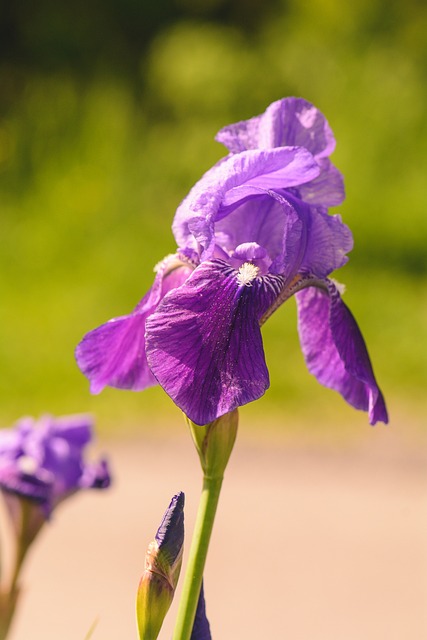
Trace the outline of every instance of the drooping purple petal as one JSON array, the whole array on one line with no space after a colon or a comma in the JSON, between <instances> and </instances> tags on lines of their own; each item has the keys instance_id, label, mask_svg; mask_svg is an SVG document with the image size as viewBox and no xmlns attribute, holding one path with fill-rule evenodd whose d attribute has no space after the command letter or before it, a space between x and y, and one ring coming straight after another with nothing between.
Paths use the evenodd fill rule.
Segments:
<instances>
[{"instance_id":1,"label":"drooping purple petal","mask_svg":"<svg viewBox=\"0 0 427 640\"><path fill-rule=\"evenodd\" d=\"M320 111L309 102L301 98L290 97L272 103L264 113L251 119L227 126L220 130L215 139L223 144L233 153L239 153L248 149L262 149L287 146L300 146L305 148L317 158L327 157L332 153L335 147L335 140L331 129L326 119Z\"/></svg>"},{"instance_id":2,"label":"drooping purple petal","mask_svg":"<svg viewBox=\"0 0 427 640\"><path fill-rule=\"evenodd\" d=\"M194 622L191 636L190 640L211 640L211 636L210 627L206 614L206 609L204 593L204 586L202 580L202 583L197 606Z\"/></svg>"},{"instance_id":3,"label":"drooping purple petal","mask_svg":"<svg viewBox=\"0 0 427 640\"><path fill-rule=\"evenodd\" d=\"M320 383L339 392L355 408L368 411L370 423L374 425L377 421L388 422L387 412L382 394L377 384L364 340L353 316L341 299L339 292L333 282L325 280L327 292L319 288L310 287L297 294L298 312L298 326L302 349L309 371L317 378Z\"/></svg>"},{"instance_id":4,"label":"drooping purple petal","mask_svg":"<svg viewBox=\"0 0 427 640\"><path fill-rule=\"evenodd\" d=\"M106 386L137 391L144 389L157 383L147 364L145 350L145 321L156 308L161 298L170 290L181 285L191 272L192 268L182 263L164 275L164 268L158 272L153 286L130 315L115 318L88 333L78 345L75 353L78 366L90 381L90 391L95 394L100 392Z\"/></svg>"},{"instance_id":5,"label":"drooping purple petal","mask_svg":"<svg viewBox=\"0 0 427 640\"><path fill-rule=\"evenodd\" d=\"M141 311L113 319L88 333L79 344L76 350L76 358L79 368L90 381L90 391L94 394L100 393L106 386L139 391L157 383L146 364L144 335L145 331L145 319L156 308L148 304L143 306Z\"/></svg>"},{"instance_id":6,"label":"drooping purple petal","mask_svg":"<svg viewBox=\"0 0 427 640\"><path fill-rule=\"evenodd\" d=\"M179 247L195 247L199 246L203 248L202 259L208 259L213 256L215 242L214 233L214 224L231 210L220 211L222 207L235 207L242 201L257 194L264 189L295 187L311 180L318 176L320 169L310 152L302 148L287 147L279 149L263 150L251 150L229 157L206 173L193 188L177 209L172 228Z\"/></svg>"},{"instance_id":7,"label":"drooping purple petal","mask_svg":"<svg viewBox=\"0 0 427 640\"><path fill-rule=\"evenodd\" d=\"M149 365L161 385L174 401L192 421L199 425L204 425L237 407L261 397L269 385L269 376L265 361L259 324L259 319L277 296L284 281L280 276L250 277L250 270L257 269L250 264L249 276L243 264L239 273L220 260L203 262L193 273L183 286L169 293L160 304L157 310L147 321L146 348Z\"/></svg>"}]
</instances>

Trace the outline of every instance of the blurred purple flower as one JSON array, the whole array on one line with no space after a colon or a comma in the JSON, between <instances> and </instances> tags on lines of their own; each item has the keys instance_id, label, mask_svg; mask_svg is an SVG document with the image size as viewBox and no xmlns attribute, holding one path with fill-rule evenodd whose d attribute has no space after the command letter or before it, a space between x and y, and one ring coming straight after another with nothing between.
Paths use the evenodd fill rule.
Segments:
<instances>
[{"instance_id":1,"label":"blurred purple flower","mask_svg":"<svg viewBox=\"0 0 427 640\"><path fill-rule=\"evenodd\" d=\"M86 335L77 348L76 355L80 368L91 381L91 390L96 393L106 386L140 390L158 381L179 407L195 424L206 424L239 406L259 398L270 385L259 326L286 300L296 293L302 349L309 369L321 383L338 391L354 407L368 411L370 422L387 421L387 413L381 392L376 382L363 338L354 319L340 297L340 289L328 276L348 261L346 254L354 247L351 232L338 215L328 216L327 207L339 204L344 198L343 177L328 159L335 146L333 134L325 118L314 106L302 99L288 98L271 104L263 115L223 128L216 138L228 147L230 153L205 174L179 206L172 226L179 250L160 264L153 287L130 315L112 320Z\"/></svg>"},{"instance_id":2,"label":"blurred purple flower","mask_svg":"<svg viewBox=\"0 0 427 640\"><path fill-rule=\"evenodd\" d=\"M37 421L29 417L21 419L12 428L0 430L0 487L5 494L24 498L40 507L44 518L49 518L57 504L80 489L89 488L107 488L110 484L110 475L107 463L104 459L93 463L83 462L83 451L92 439L92 421L87 415L75 415L56 418L46 415Z\"/></svg>"}]
</instances>

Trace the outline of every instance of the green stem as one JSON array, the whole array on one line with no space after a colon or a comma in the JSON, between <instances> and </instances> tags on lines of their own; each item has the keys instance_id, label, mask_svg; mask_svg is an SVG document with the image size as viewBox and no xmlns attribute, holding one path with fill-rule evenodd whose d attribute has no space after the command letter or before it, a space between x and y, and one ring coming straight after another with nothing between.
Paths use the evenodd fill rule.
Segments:
<instances>
[{"instance_id":1,"label":"green stem","mask_svg":"<svg viewBox=\"0 0 427 640\"><path fill-rule=\"evenodd\" d=\"M10 584L9 591L11 595L19 591L19 587L18 583L22 566L30 546L33 539L33 535L31 535L31 529L30 525L33 506L29 500L23 499L21 501L21 518L19 534L17 541L15 561L14 568Z\"/></svg>"},{"instance_id":2,"label":"green stem","mask_svg":"<svg viewBox=\"0 0 427 640\"><path fill-rule=\"evenodd\" d=\"M203 485L196 522L193 535L182 593L173 640L190 640L198 601L209 544L220 494L223 477L215 478L204 476Z\"/></svg>"},{"instance_id":3,"label":"green stem","mask_svg":"<svg viewBox=\"0 0 427 640\"><path fill-rule=\"evenodd\" d=\"M25 499L21 499L21 519L17 538L13 571L10 582L0 594L0 640L5 640L8 634L15 613L20 592L19 585L20 572L27 553L36 532L31 532L31 528L30 524L33 505Z\"/></svg>"}]
</instances>

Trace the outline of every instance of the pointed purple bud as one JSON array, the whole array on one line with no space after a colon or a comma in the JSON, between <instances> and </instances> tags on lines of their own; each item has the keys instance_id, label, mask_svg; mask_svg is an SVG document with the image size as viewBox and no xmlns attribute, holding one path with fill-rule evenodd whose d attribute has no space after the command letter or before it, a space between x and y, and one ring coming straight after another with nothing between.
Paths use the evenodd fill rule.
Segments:
<instances>
[{"instance_id":1,"label":"pointed purple bud","mask_svg":"<svg viewBox=\"0 0 427 640\"><path fill-rule=\"evenodd\" d=\"M137 595L136 608L139 636L140 640L156 640L173 599L178 580L182 562L184 535L184 494L180 492L172 498L170 505L165 513L154 540L148 547L145 559L145 569L139 584Z\"/></svg>"},{"instance_id":2,"label":"pointed purple bud","mask_svg":"<svg viewBox=\"0 0 427 640\"><path fill-rule=\"evenodd\" d=\"M204 594L204 586L202 581L202 584L199 596L196 613L191 636L190 640L211 640L211 636L210 627L206 614L206 610Z\"/></svg>"},{"instance_id":3,"label":"pointed purple bud","mask_svg":"<svg viewBox=\"0 0 427 640\"><path fill-rule=\"evenodd\" d=\"M164 555L172 566L175 564L177 559L182 552L184 537L184 510L185 496L182 491L172 498L171 502L156 533L155 539L160 553Z\"/></svg>"}]
</instances>

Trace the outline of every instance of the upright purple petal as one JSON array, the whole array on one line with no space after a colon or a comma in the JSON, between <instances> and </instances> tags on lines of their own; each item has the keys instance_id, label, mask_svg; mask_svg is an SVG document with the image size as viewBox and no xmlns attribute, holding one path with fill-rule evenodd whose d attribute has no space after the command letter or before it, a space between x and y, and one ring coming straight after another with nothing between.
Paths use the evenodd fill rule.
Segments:
<instances>
[{"instance_id":1,"label":"upright purple petal","mask_svg":"<svg viewBox=\"0 0 427 640\"><path fill-rule=\"evenodd\" d=\"M320 206L337 206L344 200L345 195L342 175L327 158L335 149L335 140L331 129L323 114L310 103L300 98L286 98L271 104L264 113L249 120L230 125L224 128L217 134L216 139L227 147L234 155L249 149L268 149L287 146L300 146L311 152L318 162L320 170L319 176L303 184L298 189L300 198L309 204Z\"/></svg>"},{"instance_id":2,"label":"upright purple petal","mask_svg":"<svg viewBox=\"0 0 427 640\"><path fill-rule=\"evenodd\" d=\"M363 337L353 316L342 300L336 287L331 281L325 281L326 290L310 287L296 294L299 314L298 323L299 333L303 352L309 371L317 378L320 383L339 392L354 408L368 411L370 423L374 425L377 421L388 422L387 412L382 394L377 384Z\"/></svg>"},{"instance_id":3,"label":"upright purple petal","mask_svg":"<svg viewBox=\"0 0 427 640\"><path fill-rule=\"evenodd\" d=\"M92 440L93 436L93 420L91 416L86 414L76 414L58 417L54 417L49 415L42 416L38 422L38 429L45 432L50 431L57 436L70 441L74 447L82 448Z\"/></svg>"},{"instance_id":4,"label":"upright purple petal","mask_svg":"<svg viewBox=\"0 0 427 640\"><path fill-rule=\"evenodd\" d=\"M148 367L145 352L145 326L146 320L155 310L160 299L170 290L181 285L192 271L192 267L181 264L164 275L164 270L160 270L157 275L153 286L130 315L115 318L88 333L78 345L75 353L78 366L90 381L91 392L95 394L100 392L106 386L139 391L156 384L156 380Z\"/></svg>"},{"instance_id":5,"label":"upright purple petal","mask_svg":"<svg viewBox=\"0 0 427 640\"><path fill-rule=\"evenodd\" d=\"M224 218L215 224L215 235L217 243L231 255L240 245L253 242L264 248L272 261L276 261L282 267L284 261L286 228L293 213L288 202L282 198L275 197L265 192L259 192L258 197L247 201Z\"/></svg>"},{"instance_id":6,"label":"upright purple petal","mask_svg":"<svg viewBox=\"0 0 427 640\"><path fill-rule=\"evenodd\" d=\"M313 179L319 175L319 166L310 153L304 149L291 147L266 151L250 150L228 158L208 171L195 186L177 209L172 228L179 247L194 247L201 246L203 250L202 259L207 259L213 256L215 242L214 233L214 224L230 212L229 207L235 208L242 201L264 189L295 187ZM237 186L245 189L236 190Z\"/></svg>"},{"instance_id":7,"label":"upright purple petal","mask_svg":"<svg viewBox=\"0 0 427 640\"><path fill-rule=\"evenodd\" d=\"M245 271L245 264L239 272L220 261L207 261L197 268L183 286L169 293L160 304L157 310L147 321L147 356L150 367L161 385L174 401L194 423L203 425L236 408L262 396L269 385L269 376L265 361L259 324L259 319L277 297L284 280L277 276L256 277L256 267L248 266L250 273Z\"/></svg>"},{"instance_id":8,"label":"upright purple petal","mask_svg":"<svg viewBox=\"0 0 427 640\"><path fill-rule=\"evenodd\" d=\"M247 201L224 218L215 224L215 235L217 243L231 255L237 246L254 241L267 251L272 263L269 270L273 273L279 273L290 279L298 272L310 273L322 279L347 262L347 254L354 246L351 232L338 215L331 216L319 209L311 207L285 190L279 192L274 191L260 192L258 197Z\"/></svg>"},{"instance_id":9,"label":"upright purple petal","mask_svg":"<svg viewBox=\"0 0 427 640\"><path fill-rule=\"evenodd\" d=\"M327 157L332 153L335 147L335 140L331 129L326 119L320 111L309 102L301 98L290 97L272 103L264 113L251 119L227 126L220 130L215 139L222 143L233 153L239 153L248 149L262 149L287 146L300 146L305 148L317 158Z\"/></svg>"}]
</instances>

